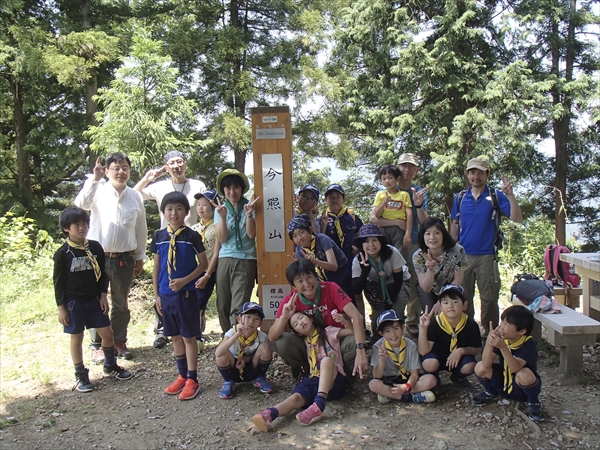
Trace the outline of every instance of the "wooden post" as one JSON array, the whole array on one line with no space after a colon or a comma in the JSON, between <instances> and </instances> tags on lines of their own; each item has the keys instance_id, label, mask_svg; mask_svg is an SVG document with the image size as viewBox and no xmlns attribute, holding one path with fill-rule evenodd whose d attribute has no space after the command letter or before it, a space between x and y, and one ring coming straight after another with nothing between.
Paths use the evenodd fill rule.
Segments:
<instances>
[{"instance_id":1,"label":"wooden post","mask_svg":"<svg viewBox=\"0 0 600 450\"><path fill-rule=\"evenodd\" d=\"M289 106L251 108L252 120L254 176L254 195L262 198L257 202L256 215L256 240L257 256L258 296L266 316L262 328L265 332L271 326L280 302L291 290L285 276L285 270L291 260L287 255L293 255L293 243L288 237L287 226L293 215L293 197L291 145L292 133Z\"/></svg>"}]
</instances>

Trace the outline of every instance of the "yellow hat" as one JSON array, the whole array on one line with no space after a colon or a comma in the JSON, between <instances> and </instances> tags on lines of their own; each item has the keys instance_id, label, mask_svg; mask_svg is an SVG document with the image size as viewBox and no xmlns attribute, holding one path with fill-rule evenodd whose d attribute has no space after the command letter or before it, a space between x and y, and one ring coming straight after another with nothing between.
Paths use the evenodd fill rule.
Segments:
<instances>
[{"instance_id":1,"label":"yellow hat","mask_svg":"<svg viewBox=\"0 0 600 450\"><path fill-rule=\"evenodd\" d=\"M225 196L221 184L222 180L227 176L233 175L239 177L243 181L244 185L243 189L242 194L245 194L249 189L249 181L247 176L236 169L226 169L218 175L216 184L217 186L217 190L220 195Z\"/></svg>"}]
</instances>

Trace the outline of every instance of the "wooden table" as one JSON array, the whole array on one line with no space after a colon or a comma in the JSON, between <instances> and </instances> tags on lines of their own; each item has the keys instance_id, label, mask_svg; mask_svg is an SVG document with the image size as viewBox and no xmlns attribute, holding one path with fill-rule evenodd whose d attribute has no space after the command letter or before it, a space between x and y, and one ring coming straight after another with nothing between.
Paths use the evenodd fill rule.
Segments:
<instances>
[{"instance_id":1,"label":"wooden table","mask_svg":"<svg viewBox=\"0 0 600 450\"><path fill-rule=\"evenodd\" d=\"M600 281L600 261L597 253L561 253L560 260L574 265L577 273L581 276L582 294L582 306L583 314L600 321L600 292L594 292L593 285L593 281Z\"/></svg>"}]
</instances>

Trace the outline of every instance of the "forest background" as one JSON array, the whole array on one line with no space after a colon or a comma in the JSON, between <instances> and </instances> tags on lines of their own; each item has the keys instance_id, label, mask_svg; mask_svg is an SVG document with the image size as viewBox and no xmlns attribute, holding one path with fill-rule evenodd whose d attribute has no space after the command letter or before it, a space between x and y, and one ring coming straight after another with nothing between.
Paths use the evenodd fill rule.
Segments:
<instances>
[{"instance_id":1,"label":"forest background","mask_svg":"<svg viewBox=\"0 0 600 450\"><path fill-rule=\"evenodd\" d=\"M513 182L526 219L522 225L506 224L509 238L504 260L526 270L540 271L542 247L556 241L564 244L566 223L579 224L579 251L594 251L600 249L600 2L569 0L468 1L416 2L330 0L326 1L220 1L6 0L0 10L0 198L2 267L18 250L16 235L27 229L24 246L39 248L57 238L57 213L71 203L97 156L123 150L133 161L132 183L150 168L161 165L163 154L176 148L189 155L188 175L213 187L217 173L229 166L243 171L251 146L250 107L288 104L292 107L294 187L310 181L323 190L329 182L341 182L347 190L347 202L366 218L378 184L377 169L407 151L417 154L423 164L417 183L429 187L430 213L448 219L453 196L465 186L463 172L467 159L485 154L492 162L492 185L506 174ZM332 181L330 167L311 168L315 157L330 157L349 177ZM149 213L150 233L158 226L157 214ZM550 142L555 151L551 154L540 150Z\"/></svg>"}]
</instances>

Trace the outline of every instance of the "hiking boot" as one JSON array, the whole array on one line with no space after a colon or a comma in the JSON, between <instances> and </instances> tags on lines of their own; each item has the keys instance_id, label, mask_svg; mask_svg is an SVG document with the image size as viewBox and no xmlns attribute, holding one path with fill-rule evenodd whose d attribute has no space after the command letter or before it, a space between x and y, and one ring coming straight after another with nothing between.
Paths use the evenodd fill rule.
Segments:
<instances>
[{"instance_id":1,"label":"hiking boot","mask_svg":"<svg viewBox=\"0 0 600 450\"><path fill-rule=\"evenodd\" d=\"M388 404L392 399L388 397L386 397L380 394L377 394L377 399L380 404Z\"/></svg>"},{"instance_id":2,"label":"hiking boot","mask_svg":"<svg viewBox=\"0 0 600 450\"><path fill-rule=\"evenodd\" d=\"M184 387L186 382L186 378L183 377L179 374L174 382L166 388L165 387L164 393L170 395L174 395L178 394L182 391Z\"/></svg>"},{"instance_id":3,"label":"hiking boot","mask_svg":"<svg viewBox=\"0 0 600 450\"><path fill-rule=\"evenodd\" d=\"M472 405L477 406L482 406L498 398L498 394L497 393L493 394L486 391L483 392L477 396L473 397L471 401Z\"/></svg>"},{"instance_id":4,"label":"hiking boot","mask_svg":"<svg viewBox=\"0 0 600 450\"><path fill-rule=\"evenodd\" d=\"M188 400L194 399L198 394L200 390L199 383L191 379L186 379L185 385L178 398L183 401Z\"/></svg>"},{"instance_id":5,"label":"hiking boot","mask_svg":"<svg viewBox=\"0 0 600 450\"><path fill-rule=\"evenodd\" d=\"M477 391L475 388L469 380L465 377L460 378L453 373L452 373L450 377L450 381L458 388L467 392L473 393Z\"/></svg>"},{"instance_id":6,"label":"hiking boot","mask_svg":"<svg viewBox=\"0 0 600 450\"><path fill-rule=\"evenodd\" d=\"M76 390L80 392L90 392L94 390L93 386L89 379L89 369L85 368L83 370L75 372L76 384L72 390Z\"/></svg>"},{"instance_id":7,"label":"hiking boot","mask_svg":"<svg viewBox=\"0 0 600 450\"><path fill-rule=\"evenodd\" d=\"M415 403L430 403L435 401L435 396L433 392L428 390L412 394L412 402Z\"/></svg>"},{"instance_id":8,"label":"hiking boot","mask_svg":"<svg viewBox=\"0 0 600 450\"><path fill-rule=\"evenodd\" d=\"M261 431L266 432L272 429L272 422L271 413L269 410L265 410L260 413L253 416L252 421Z\"/></svg>"},{"instance_id":9,"label":"hiking boot","mask_svg":"<svg viewBox=\"0 0 600 450\"><path fill-rule=\"evenodd\" d=\"M541 411L541 404L539 403L527 403L528 416L532 421L537 422L542 422L544 419L543 413Z\"/></svg>"},{"instance_id":10,"label":"hiking boot","mask_svg":"<svg viewBox=\"0 0 600 450\"><path fill-rule=\"evenodd\" d=\"M219 397L222 399L230 399L232 396L235 389L235 382L231 381L224 381L223 385L219 393Z\"/></svg>"},{"instance_id":11,"label":"hiking boot","mask_svg":"<svg viewBox=\"0 0 600 450\"><path fill-rule=\"evenodd\" d=\"M96 349L92 347L92 360L91 358L92 363L99 365L104 363L105 357L103 350L100 348Z\"/></svg>"},{"instance_id":12,"label":"hiking boot","mask_svg":"<svg viewBox=\"0 0 600 450\"><path fill-rule=\"evenodd\" d=\"M125 341L118 341L114 343L114 347L116 356L123 358L127 360L132 360L133 356L131 352L127 347Z\"/></svg>"},{"instance_id":13,"label":"hiking boot","mask_svg":"<svg viewBox=\"0 0 600 450\"><path fill-rule=\"evenodd\" d=\"M296 414L296 419L303 425L309 425L323 418L323 414L315 402L303 411Z\"/></svg>"},{"instance_id":14,"label":"hiking boot","mask_svg":"<svg viewBox=\"0 0 600 450\"><path fill-rule=\"evenodd\" d=\"M160 335L158 336L157 336L153 344L153 347L157 349L161 349L163 348L167 345L168 341L164 336Z\"/></svg>"},{"instance_id":15,"label":"hiking boot","mask_svg":"<svg viewBox=\"0 0 600 450\"><path fill-rule=\"evenodd\" d=\"M253 385L260 390L261 393L267 394L272 392L273 390L271 384L265 379L266 378L261 376L253 380Z\"/></svg>"},{"instance_id":16,"label":"hiking boot","mask_svg":"<svg viewBox=\"0 0 600 450\"><path fill-rule=\"evenodd\" d=\"M123 381L128 380L132 378L132 374L125 369L117 365L116 361L112 366L103 365L103 370L104 374L113 376L117 379Z\"/></svg>"}]
</instances>

